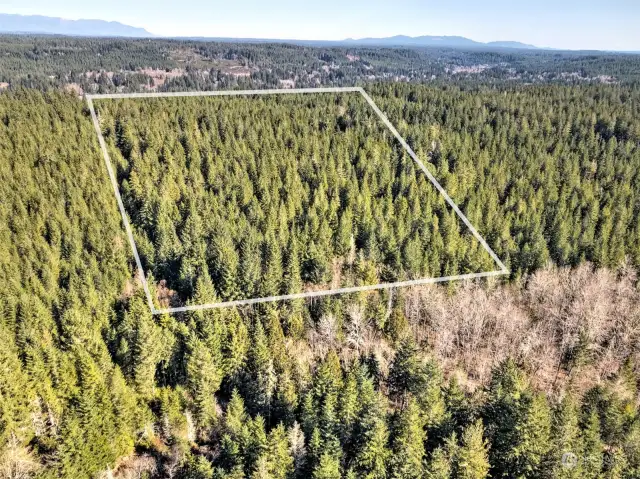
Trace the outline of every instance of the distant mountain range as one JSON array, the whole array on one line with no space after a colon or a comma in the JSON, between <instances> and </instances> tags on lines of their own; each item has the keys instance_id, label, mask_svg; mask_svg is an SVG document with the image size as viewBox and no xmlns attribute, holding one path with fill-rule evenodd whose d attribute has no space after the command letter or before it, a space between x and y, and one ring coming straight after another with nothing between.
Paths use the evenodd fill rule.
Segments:
<instances>
[{"instance_id":1,"label":"distant mountain range","mask_svg":"<svg viewBox=\"0 0 640 479\"><path fill-rule=\"evenodd\" d=\"M151 33L142 28L133 27L117 22L111 22L100 20L68 20L60 18L32 15L0 14L0 33L27 33L81 36L108 37L153 37Z\"/></svg>"},{"instance_id":2,"label":"distant mountain range","mask_svg":"<svg viewBox=\"0 0 640 479\"><path fill-rule=\"evenodd\" d=\"M485 43L479 42L460 36L420 36L414 37L399 35L390 37L380 38L347 39L343 43L349 44L379 46L435 46L458 47L487 47L506 48L529 49L536 49L536 46L531 45L515 41L497 41Z\"/></svg>"},{"instance_id":3,"label":"distant mountain range","mask_svg":"<svg viewBox=\"0 0 640 479\"><path fill-rule=\"evenodd\" d=\"M143 28L134 27L117 22L111 22L100 20L68 20L60 18L32 15L28 16L12 14L0 14L0 33L45 34L98 37L154 37L154 35ZM535 46L513 41L498 41L486 43L479 42L460 36L420 36L414 37L399 35L394 37L378 38L346 39L341 41L279 39L200 37L192 39L228 42L281 42L300 45L369 46L418 46L470 48L498 48L535 49Z\"/></svg>"}]
</instances>

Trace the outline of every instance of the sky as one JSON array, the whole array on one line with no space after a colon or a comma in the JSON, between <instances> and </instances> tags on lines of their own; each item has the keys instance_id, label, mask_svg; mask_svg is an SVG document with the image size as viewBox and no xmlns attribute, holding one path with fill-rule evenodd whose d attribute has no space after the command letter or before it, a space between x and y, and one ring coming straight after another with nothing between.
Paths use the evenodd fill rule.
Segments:
<instances>
[{"instance_id":1,"label":"sky","mask_svg":"<svg viewBox=\"0 0 640 479\"><path fill-rule=\"evenodd\" d=\"M494 41L513 40L545 47L572 49L625 50L640 51L640 0L415 0L269 0L123 0L110 0L106 2L89 2L85 0L0 0L0 13L35 14L75 19L98 19L116 21L144 28L156 35L169 36L192 36L324 40L341 40L347 38L380 37L396 35L459 35L478 41Z\"/></svg>"}]
</instances>

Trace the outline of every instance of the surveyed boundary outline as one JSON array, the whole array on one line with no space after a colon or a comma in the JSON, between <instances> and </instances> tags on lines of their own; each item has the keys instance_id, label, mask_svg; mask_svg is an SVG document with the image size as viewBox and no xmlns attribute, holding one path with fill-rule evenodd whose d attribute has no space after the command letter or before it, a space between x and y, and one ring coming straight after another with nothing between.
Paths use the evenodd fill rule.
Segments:
<instances>
[{"instance_id":1,"label":"surveyed boundary outline","mask_svg":"<svg viewBox=\"0 0 640 479\"><path fill-rule=\"evenodd\" d=\"M375 290L395 288L460 280L465 280L509 274L509 271L491 248L409 145L362 87L326 87L320 88L209 91L191 92L144 93L116 94L89 94L85 95L92 119L121 214L126 233L133 251L137 268L152 314L179 313L183 312L216 308L240 306L268 302L309 298ZM426 175L431 182L499 267L498 270L476 273L410 280L406 281L379 284L273 296L161 309L156 309L150 291L135 242L132 229L120 194L117 180L92 100L112 99L179 97L212 96L243 96L285 94L330 93L345 93L356 92L361 94L385 125Z\"/></svg>"}]
</instances>

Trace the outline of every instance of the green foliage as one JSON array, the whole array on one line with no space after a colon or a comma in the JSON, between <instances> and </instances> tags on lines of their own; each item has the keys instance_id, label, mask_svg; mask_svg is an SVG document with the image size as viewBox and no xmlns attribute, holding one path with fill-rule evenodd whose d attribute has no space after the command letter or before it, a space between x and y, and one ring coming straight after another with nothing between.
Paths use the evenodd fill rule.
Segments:
<instances>
[{"instance_id":1,"label":"green foliage","mask_svg":"<svg viewBox=\"0 0 640 479\"><path fill-rule=\"evenodd\" d=\"M512 361L506 361L494 373L489 391L489 398L485 407L484 418L491 447L490 463L493 465L492 476L524 478L531 477L539 477L543 469L543 459L550 449L551 420L549 407L545 397L531 391L522 373Z\"/></svg>"},{"instance_id":2,"label":"green foliage","mask_svg":"<svg viewBox=\"0 0 640 479\"><path fill-rule=\"evenodd\" d=\"M0 447L5 447L12 437L18 438L21 443L28 443L34 434L28 418L32 413L32 403L35 396L27 374L22 369L15 346L8 330L0 324L0 335L8 339L0 350Z\"/></svg>"},{"instance_id":3,"label":"green foliage","mask_svg":"<svg viewBox=\"0 0 640 479\"><path fill-rule=\"evenodd\" d=\"M490 466L488 459L488 442L483 438L484 429L481 421L477 421L466 428L463 433L461 439L461 443L456 452L455 461L455 477L462 479L484 479L488 477Z\"/></svg>"},{"instance_id":4,"label":"green foliage","mask_svg":"<svg viewBox=\"0 0 640 479\"><path fill-rule=\"evenodd\" d=\"M379 85L370 89L377 103L421 157L429 160L430 166L449 194L463 209L472 223L478 228L515 276L536 270L551 260L559 265L575 265L586 260L601 266L619 267L627 258L640 265L637 177L640 169L639 128L637 114L638 88L598 86L542 86L519 88L481 89L472 93L465 89L428 87L406 84L392 86Z\"/></svg>"},{"instance_id":5,"label":"green foliage","mask_svg":"<svg viewBox=\"0 0 640 479\"><path fill-rule=\"evenodd\" d=\"M132 453L139 418L145 414L145 408L136 404L134 391L125 382L112 357L102 334L109 329L114 313L113 307L131 274L128 264L128 252L108 183L98 180L104 177L104 167L82 105L72 97L58 93L43 94L33 91L17 91L0 97L0 257L0 275L3 285L0 294L0 330L4 339L0 361L0 448L4 449L8 440L25 445L29 443L40 455L49 457L48 468L63 477L87 477L114 464L118 458Z\"/></svg>"},{"instance_id":6,"label":"green foliage","mask_svg":"<svg viewBox=\"0 0 640 479\"><path fill-rule=\"evenodd\" d=\"M425 448L426 434L424 429L423 420L420 414L420 410L415 400L410 399L405 409L400 412L397 425L394 432L395 440L392 448L391 465L391 477L404 479L419 478L423 477L423 464L425 453Z\"/></svg>"},{"instance_id":7,"label":"green foliage","mask_svg":"<svg viewBox=\"0 0 640 479\"><path fill-rule=\"evenodd\" d=\"M214 360L214 358L204 342L194 337L189 345L189 354L186 368L189 390L193 399L195 413L199 424L206 427L211 425L216 416L216 401L215 394L219 388L222 377L222 372L220 367Z\"/></svg>"},{"instance_id":8,"label":"green foliage","mask_svg":"<svg viewBox=\"0 0 640 479\"><path fill-rule=\"evenodd\" d=\"M640 476L640 432L638 419L635 354L631 351L619 377L604 381L582 397L546 398L529 383L526 372L531 365L506 361L495 369L491 383L473 393L445 376L433 353L412 338L415 328L428 335L429 317L419 324L409 323L403 299L376 293L240 309L193 311L178 315L151 315L140 287L118 211L87 112L75 97L20 89L0 95L0 351L0 466L25 457L42 478L91 478L110 471L125 476L144 457L157 466L156 476L195 478L409 477L538 477L631 478ZM178 102L155 119L151 106L116 103L117 115L103 117L139 245L153 277L166 278L178 296L192 305L269 292L285 293L304 288L312 278L326 284L338 270L342 280L355 284L480 267L477 254L424 178L378 130L356 101L329 96L296 104L293 100L221 103ZM629 86L540 87L479 91L472 96L457 89L397 84L375 86L376 98L422 157L429 155L434 172L518 275L536 269L548 260L573 265L588 259L600 265L618 265L626 256L638 265L638 90ZM593 353L580 337L564 362L578 369ZM574 469L561 464L564 451L578 456Z\"/></svg>"},{"instance_id":9,"label":"green foliage","mask_svg":"<svg viewBox=\"0 0 640 479\"><path fill-rule=\"evenodd\" d=\"M113 161L117 166L124 203L131 217L144 266L188 302L193 301L193 277L210 271L217 296L225 300L301 292L317 286L341 286L471 272L493 267L491 260L411 158L391 138L373 111L359 94L354 94L241 97L162 98L146 102L134 100L96 101L96 106ZM429 262L423 255L430 250Z\"/></svg>"},{"instance_id":10,"label":"green foliage","mask_svg":"<svg viewBox=\"0 0 640 479\"><path fill-rule=\"evenodd\" d=\"M155 385L155 374L159 362L163 356L161 330L159 326L155 324L153 317L146 302L142 291L138 290L124 316L123 322L121 323L119 351L123 353L121 364L136 387L141 394L150 395Z\"/></svg>"},{"instance_id":11,"label":"green foliage","mask_svg":"<svg viewBox=\"0 0 640 479\"><path fill-rule=\"evenodd\" d=\"M321 455L317 468L313 472L312 479L340 479L342 476L340 472L340 464L338 458L332 457L331 453L326 452Z\"/></svg>"},{"instance_id":12,"label":"green foliage","mask_svg":"<svg viewBox=\"0 0 640 479\"><path fill-rule=\"evenodd\" d=\"M573 461L573 457L578 458L588 458L587 453L583 445L579 423L580 418L576 403L572 397L566 395L555 409L553 413L551 434L553 445L549 453L550 469L552 477L567 478L576 478L585 477L586 472L582 469L597 458L590 458L585 461L576 461L575 467L568 467L567 462Z\"/></svg>"},{"instance_id":13,"label":"green foliage","mask_svg":"<svg viewBox=\"0 0 640 479\"><path fill-rule=\"evenodd\" d=\"M452 477L453 468L455 456L457 452L457 444L456 435L453 434L445 440L443 444L439 446L432 452L431 457L427 466L426 475L427 479L448 479Z\"/></svg>"},{"instance_id":14,"label":"green foliage","mask_svg":"<svg viewBox=\"0 0 640 479\"><path fill-rule=\"evenodd\" d=\"M213 474L213 469L208 461L204 457L200 456L190 455L185 462L179 471L177 477L180 479L210 479Z\"/></svg>"},{"instance_id":15,"label":"green foliage","mask_svg":"<svg viewBox=\"0 0 640 479\"><path fill-rule=\"evenodd\" d=\"M412 336L406 336L400 344L389 375L390 392L402 402L406 402L408 396L413 395L420 404L425 423L429 427L439 426L445 418L445 405L442 390L442 374L434 362L420 357L417 346Z\"/></svg>"}]
</instances>

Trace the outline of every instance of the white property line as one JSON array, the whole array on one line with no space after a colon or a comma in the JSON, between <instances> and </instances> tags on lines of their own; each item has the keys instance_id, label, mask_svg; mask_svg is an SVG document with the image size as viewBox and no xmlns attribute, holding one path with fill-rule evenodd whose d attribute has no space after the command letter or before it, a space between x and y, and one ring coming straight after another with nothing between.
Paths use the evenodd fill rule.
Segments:
<instances>
[{"instance_id":1,"label":"white property line","mask_svg":"<svg viewBox=\"0 0 640 479\"><path fill-rule=\"evenodd\" d=\"M189 311L249 305L266 302L300 299L383 289L387 289L460 280L474 279L509 274L509 271L491 248L404 139L367 93L360 87L327 87L321 88L245 90L151 93L107 94L85 95L109 175L116 197L126 232L134 254L139 276L142 283L152 314L179 313ZM343 93L354 92L360 93L411 157L415 161L463 222L499 267L499 270L476 273L405 281L301 293L187 306L174 308L156 309L148 285L134 239L132 230L119 190L116 178L92 100L102 99L154 98L169 97L220 96L242 96L284 94L327 93Z\"/></svg>"}]
</instances>

